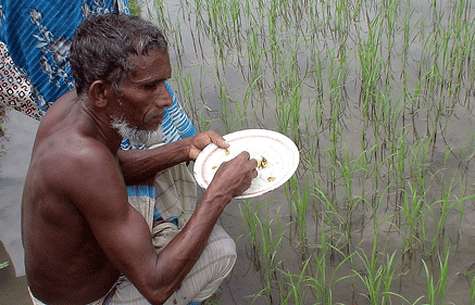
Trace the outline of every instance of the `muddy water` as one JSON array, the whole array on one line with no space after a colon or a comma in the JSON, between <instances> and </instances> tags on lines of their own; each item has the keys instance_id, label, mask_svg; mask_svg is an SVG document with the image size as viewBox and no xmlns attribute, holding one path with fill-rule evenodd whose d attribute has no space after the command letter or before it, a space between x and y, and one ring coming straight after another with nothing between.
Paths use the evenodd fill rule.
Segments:
<instances>
[{"instance_id":1,"label":"muddy water","mask_svg":"<svg viewBox=\"0 0 475 305\"><path fill-rule=\"evenodd\" d=\"M214 56L215 45L210 41L210 32L202 31L201 50L194 51L193 37L197 37L201 30L194 24L199 17L183 6L181 1L166 1L169 22L176 28L180 24L182 39L179 43L172 38L172 46L180 48L181 52L174 55L175 62L180 63L175 70L175 85L180 88L180 80L185 76L191 76L195 90L193 104L207 104L213 111L201 113L210 120L210 125L223 132L227 130L220 119L225 111L219 91L220 82L224 84L231 104L242 102L249 84L246 79L249 71L246 49L249 42L246 35L252 30L258 32L259 42L269 57L270 49L265 33L269 30L267 16L253 30L247 27L247 20L243 18L241 32L244 38L241 47L244 51L238 52L239 47L235 44L225 47L225 63L221 64ZM433 202L439 198L441 192L453 181L454 193L461 192L466 195L475 193L475 167L473 161L475 120L474 109L474 99L470 92L472 84L465 81L459 101L455 104L453 116L444 116L444 138L440 137L428 154L427 174L430 181L426 196L428 201ZM421 62L429 63L434 53L424 45L430 40L433 24L430 1L400 1L401 5L397 18L394 50L391 57L390 100L391 107L398 108L402 100L403 85L400 76L404 69L402 65L402 27L401 16L410 10L410 45L408 51L408 90L414 93ZM328 161L326 153L331 145L328 129L312 130L312 112L315 102L314 82L312 76L312 48L317 48L323 60L324 106L326 115L331 107L328 91L328 77L335 68L329 61L338 44L331 37L331 31L327 35L319 34L316 45L312 45L303 38L296 51L299 78L303 79L301 97L299 146L305 151L315 139L315 134L319 135L321 154L324 161ZM463 215L453 209L449 214L445 233L451 246L446 301L450 304L469 304L469 275L475 267L474 227L475 205L474 200L465 202ZM340 136L339 148L347 149L353 158L361 154L361 137L365 132L372 143L375 139L372 128L365 129L360 107L361 71L358 55L358 37L368 38L368 27L360 19L350 23L346 55L342 128ZM379 214L374 216L381 220L378 233L380 257L396 252L396 268L392 290L412 301L426 294L426 280L422 260L426 261L431 270L436 270L438 263L436 256L428 257L420 252L410 258L401 256L403 232L395 232L394 226L388 226L394 206L394 193L381 205L390 207L380 209ZM252 266L248 231L239 211L240 201L228 207L222 219L223 224L237 240L240 257L232 277L228 280L221 299L225 303L247 304L253 299L258 304L267 304L271 301L266 297L251 298L263 288L258 272ZM263 97L257 93L252 95L254 104L248 108L246 124L235 123L230 129L261 127L276 130L278 125L275 113L277 106L273 84L272 61L264 55L261 64L265 87ZM298 272L301 261L290 232L291 222L287 199L279 191L250 202L254 208L264 207L265 212L286 227L283 244L278 253L279 259L287 270ZM368 210L360 207L354 213L352 219L352 244L354 251L359 249L369 253L375 233L370 223ZM333 292L335 302L345 304L369 304L365 291L357 277L338 283ZM437 94L429 94L422 100L425 104L406 128L414 130L419 135L424 134L433 117L424 114L439 97L445 104L450 102ZM280 29L283 53L290 63L295 29ZM437 11L442 14L441 28L448 27L448 17L455 1L437 1ZM427 211L426 229L430 240L435 232L438 209ZM363 188L379 195L383 190L374 190L373 180L353 184L353 194L360 194ZM352 266L346 265L339 272L339 276L355 274L351 269L363 272L360 262L356 259ZM308 214L308 239L316 242L313 213ZM382 1L365 1L370 19L376 15L373 5ZM382 36L379 45L383 55L387 55L387 37ZM416 136L409 132L406 139L410 145L415 142ZM321 175L329 174L331 166L323 164ZM474 1L466 12L474 20ZM293 67L284 65L278 73L285 74ZM232 110L227 119L231 120L240 114ZM207 23L206 6L202 3L203 18ZM386 169L380 175L382 182L390 172ZM393 304L403 304L403 300L393 297ZM311 304L311 293L307 291L307 304ZM266 12L269 8L269 1L263 1ZM404 122L399 121L394 125L397 130ZM193 7L195 2L189 1L186 7ZM338 180L339 190L343 191L342 182ZM420 248L431 247L425 241Z\"/></svg>"},{"instance_id":2,"label":"muddy water","mask_svg":"<svg viewBox=\"0 0 475 305\"><path fill-rule=\"evenodd\" d=\"M7 268L0 270L0 305L13 305L18 304L27 305L31 304L26 288L26 281L24 277L23 252L20 236L20 203L24 179L29 161L35 133L38 126L38 122L17 112L10 112L7 116L5 127L6 131L5 139L1 139L4 146L4 152L0 160L0 195L2 199L0 202L0 240L2 244L0 247L0 263L8 260L9 264Z\"/></svg>"}]
</instances>

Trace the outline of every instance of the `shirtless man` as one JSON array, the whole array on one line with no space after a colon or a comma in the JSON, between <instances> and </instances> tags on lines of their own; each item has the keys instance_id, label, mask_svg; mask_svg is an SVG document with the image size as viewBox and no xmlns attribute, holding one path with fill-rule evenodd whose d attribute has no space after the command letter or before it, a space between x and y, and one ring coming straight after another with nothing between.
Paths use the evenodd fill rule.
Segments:
<instances>
[{"instance_id":1,"label":"shirtless man","mask_svg":"<svg viewBox=\"0 0 475 305\"><path fill-rule=\"evenodd\" d=\"M183 290L187 275L207 248L208 239L222 211L232 198L247 189L255 176L257 163L245 152L221 166L188 222L158 255L152 245L150 229L143 217L128 203L126 187L127 183L142 183L152 180L157 172L194 159L207 144L213 143L223 148L228 147L222 137L213 132L205 132L191 138L146 151L117 152L123 135L144 141L161 123L164 108L172 103L163 83L172 76L166 42L160 31L150 24L136 17L113 15L106 15L87 19L78 30L71 46L71 62L76 84L77 97L73 94L66 95L57 102L43 119L38 130L25 185L22 203L22 228L28 284L35 304L66 305L115 304L116 300L122 304L186 304L191 301ZM219 283L228 274L219 274L199 284L199 289L209 289L208 283ZM137 292L131 300L124 300L125 293L117 287L126 287ZM127 280L134 285L121 285Z\"/></svg>"}]
</instances>

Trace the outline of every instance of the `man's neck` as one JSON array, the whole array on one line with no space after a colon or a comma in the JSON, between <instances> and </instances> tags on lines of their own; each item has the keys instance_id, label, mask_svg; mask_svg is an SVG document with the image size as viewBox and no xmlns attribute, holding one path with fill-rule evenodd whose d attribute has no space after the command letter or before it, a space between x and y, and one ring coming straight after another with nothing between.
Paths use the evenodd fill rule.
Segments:
<instances>
[{"instance_id":1,"label":"man's neck","mask_svg":"<svg viewBox=\"0 0 475 305\"><path fill-rule=\"evenodd\" d=\"M80 111L82 115L88 123L88 128L87 132L93 137L94 137L108 147L110 151L114 154L116 153L119 147L122 140L122 136L112 127L111 119L106 112L96 112L86 101L82 101L77 104L81 107Z\"/></svg>"}]
</instances>

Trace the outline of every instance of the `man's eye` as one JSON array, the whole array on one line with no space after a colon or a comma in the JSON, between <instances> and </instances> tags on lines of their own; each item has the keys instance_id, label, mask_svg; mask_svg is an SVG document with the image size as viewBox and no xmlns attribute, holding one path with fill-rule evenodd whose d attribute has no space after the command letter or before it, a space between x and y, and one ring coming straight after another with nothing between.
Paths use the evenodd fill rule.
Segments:
<instances>
[{"instance_id":1,"label":"man's eye","mask_svg":"<svg viewBox=\"0 0 475 305\"><path fill-rule=\"evenodd\" d=\"M143 88L146 90L153 90L157 87L158 83L151 83L143 85Z\"/></svg>"}]
</instances>

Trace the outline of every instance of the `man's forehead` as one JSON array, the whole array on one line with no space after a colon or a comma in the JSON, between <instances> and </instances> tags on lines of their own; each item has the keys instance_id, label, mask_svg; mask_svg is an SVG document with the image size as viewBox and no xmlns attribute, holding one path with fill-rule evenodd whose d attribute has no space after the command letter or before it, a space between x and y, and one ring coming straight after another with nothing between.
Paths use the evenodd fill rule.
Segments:
<instances>
[{"instance_id":1,"label":"man's forehead","mask_svg":"<svg viewBox=\"0 0 475 305\"><path fill-rule=\"evenodd\" d=\"M138 82L155 79L156 78L169 78L171 73L171 67L168 52L165 50L153 50L144 55L132 55L129 57L129 61L132 65L132 69L129 74L130 80L134 82Z\"/></svg>"}]
</instances>

